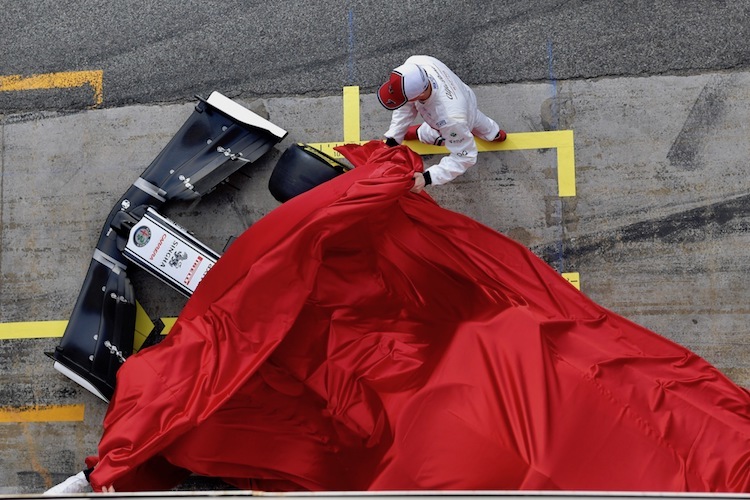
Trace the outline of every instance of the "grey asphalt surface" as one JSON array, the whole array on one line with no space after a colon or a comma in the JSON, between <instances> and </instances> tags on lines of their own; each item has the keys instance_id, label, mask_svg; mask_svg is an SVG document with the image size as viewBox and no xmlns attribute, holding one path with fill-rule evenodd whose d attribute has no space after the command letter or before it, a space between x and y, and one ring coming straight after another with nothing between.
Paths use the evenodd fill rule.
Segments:
<instances>
[{"instance_id":1,"label":"grey asphalt surface","mask_svg":"<svg viewBox=\"0 0 750 500\"><path fill-rule=\"evenodd\" d=\"M341 87L360 85L361 139L378 139L390 120L372 93L391 68L413 53L437 55L475 88L482 111L496 118L508 132L575 131L576 197L557 197L555 152L551 149L482 153L477 166L453 183L429 190L441 205L466 214L524 244L560 272L580 272L582 291L600 304L699 353L739 385L750 388L750 292L747 287L750 202L748 175L750 104L750 2L626 1L432 2L155 2L148 0L109 3L24 1L1 6L0 77L103 69L103 102L94 109L90 88L3 91L0 84L0 324L68 319L103 223L113 204L166 144L192 110L195 96L217 90L254 109L264 110L270 120L290 132L286 139L259 161L236 175L198 204L174 204L165 213L216 250L278 205L266 187L277 158L291 143L341 141ZM7 409L84 404L85 418L79 422L0 422L0 494L37 493L81 469L85 456L95 453L106 405L52 369L44 352L54 349L58 339L9 339L0 339L0 407ZM152 318L178 316L185 298L144 273L133 273L138 298Z\"/></svg>"},{"instance_id":2,"label":"grey asphalt surface","mask_svg":"<svg viewBox=\"0 0 750 500\"><path fill-rule=\"evenodd\" d=\"M545 0L483 2L460 0L452 2L406 0L401 2L364 0L332 1L180 1L126 0L118 2L25 0L3 4L1 22L4 43L0 47L0 67L5 75L22 75L77 70L104 70L107 74L105 108L136 104L189 101L195 93L207 93L218 88L247 99L296 95L321 96L336 94L343 85L357 85L372 92L392 67L410 55L424 53L439 56L472 85L627 76L683 74L742 69L750 63L750 5L744 1L579 1ZM0 95L0 111L77 110L86 105L88 96L31 92L27 95Z\"/></svg>"}]
</instances>

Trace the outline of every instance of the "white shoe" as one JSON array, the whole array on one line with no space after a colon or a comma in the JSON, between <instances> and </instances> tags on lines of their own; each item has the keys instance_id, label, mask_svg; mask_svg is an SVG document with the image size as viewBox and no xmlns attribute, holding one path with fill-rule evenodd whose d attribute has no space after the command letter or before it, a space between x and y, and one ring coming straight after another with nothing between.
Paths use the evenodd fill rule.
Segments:
<instances>
[{"instance_id":1,"label":"white shoe","mask_svg":"<svg viewBox=\"0 0 750 500\"><path fill-rule=\"evenodd\" d=\"M83 471L73 476L45 491L42 495L53 495L69 493L85 493L93 491Z\"/></svg>"}]
</instances>

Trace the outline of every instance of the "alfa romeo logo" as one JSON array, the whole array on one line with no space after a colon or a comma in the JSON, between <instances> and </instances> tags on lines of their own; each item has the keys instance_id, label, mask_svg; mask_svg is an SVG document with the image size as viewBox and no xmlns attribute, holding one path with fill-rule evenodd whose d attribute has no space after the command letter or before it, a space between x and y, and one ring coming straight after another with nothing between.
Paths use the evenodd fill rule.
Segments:
<instances>
[{"instance_id":1,"label":"alfa romeo logo","mask_svg":"<svg viewBox=\"0 0 750 500\"><path fill-rule=\"evenodd\" d=\"M149 227L145 226L141 226L135 230L133 238L134 242L137 247L143 247L148 244L151 238L151 231Z\"/></svg>"}]
</instances>

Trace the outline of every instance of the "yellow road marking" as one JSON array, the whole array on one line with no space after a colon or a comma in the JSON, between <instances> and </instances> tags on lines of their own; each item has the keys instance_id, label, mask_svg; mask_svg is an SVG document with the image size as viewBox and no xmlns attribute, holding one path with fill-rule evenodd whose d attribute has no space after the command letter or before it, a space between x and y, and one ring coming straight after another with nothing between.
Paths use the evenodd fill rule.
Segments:
<instances>
[{"instance_id":1,"label":"yellow road marking","mask_svg":"<svg viewBox=\"0 0 750 500\"><path fill-rule=\"evenodd\" d=\"M42 338L58 338L62 337L69 321L63 320L53 320L51 321L16 322L0 323L0 340ZM136 300L136 319L134 345L136 352L141 346L155 325L148 316L140 304Z\"/></svg>"},{"instance_id":2,"label":"yellow road marking","mask_svg":"<svg viewBox=\"0 0 750 500\"><path fill-rule=\"evenodd\" d=\"M86 85L90 85L94 92L94 107L100 106L103 101L103 70L95 70L93 71L81 71L50 73L27 76L18 75L0 76L0 92L11 91L40 90L56 88L69 88L80 87Z\"/></svg>"},{"instance_id":3,"label":"yellow road marking","mask_svg":"<svg viewBox=\"0 0 750 500\"><path fill-rule=\"evenodd\" d=\"M478 152L539 149L556 149L558 192L559 197L572 197L576 195L574 141L574 134L572 130L533 132L510 133L504 142L498 143L476 140ZM363 144L368 141L361 141L359 132L360 118L359 87L343 87L344 140L340 142L310 143L307 144L335 158L344 157L333 148L347 144ZM447 148L440 146L434 146L423 144L417 141L407 141L406 144L414 151L421 155L444 154L448 152ZM580 275L576 272L562 273L563 277L580 290Z\"/></svg>"},{"instance_id":4,"label":"yellow road marking","mask_svg":"<svg viewBox=\"0 0 750 500\"><path fill-rule=\"evenodd\" d=\"M0 340L27 339L56 338L61 338L68 324L68 320L54 320L52 321L40 321L0 323ZM154 325L144 312L137 312L136 329L134 342L136 350L140 347L147 337ZM176 322L176 317L160 318L165 326L161 333L165 336Z\"/></svg>"},{"instance_id":5,"label":"yellow road marking","mask_svg":"<svg viewBox=\"0 0 750 500\"><path fill-rule=\"evenodd\" d=\"M507 140L501 143L495 143L477 140L477 145L480 152L512 150L545 149L557 149L558 192L561 197L576 196L575 177L574 138L572 130L557 131L509 133ZM343 124L344 142L307 143L311 146L333 157L342 158L341 154L335 151L333 147L354 143L362 144L366 142L360 140L360 95L358 86L343 87ZM35 322L0 323L0 340L9 339L62 337L67 321L39 321ZM414 141L408 141L408 146L420 155L437 154L446 154L447 148L427 145ZM564 277L580 290L580 281L578 273L562 273ZM160 318L164 324L163 335L168 334L177 318ZM0 90L4 90L5 80L13 77L0 77ZM81 81L84 77L78 76L79 80L71 79L71 81ZM101 72L99 72L99 84L101 88ZM54 75L64 75L62 72ZM48 75L37 75L41 77Z\"/></svg>"},{"instance_id":6,"label":"yellow road marking","mask_svg":"<svg viewBox=\"0 0 750 500\"><path fill-rule=\"evenodd\" d=\"M343 88L343 127L344 141L356 143L360 142L360 106L359 87L355 86L348 86Z\"/></svg>"},{"instance_id":7,"label":"yellow road marking","mask_svg":"<svg viewBox=\"0 0 750 500\"><path fill-rule=\"evenodd\" d=\"M558 193L560 197L571 197L576 195L574 145L574 136L572 130L510 133L505 141L501 143L488 142L481 140L476 141L479 152L538 149L556 149L557 157ZM342 158L341 154L333 149L338 146L355 143L362 144L368 141L361 141L359 128L360 122L359 87L343 87L344 140L340 142L307 143L311 146L335 158ZM415 141L406 141L407 145L420 155L445 154L449 151L445 147L428 145Z\"/></svg>"},{"instance_id":8,"label":"yellow road marking","mask_svg":"<svg viewBox=\"0 0 750 500\"><path fill-rule=\"evenodd\" d=\"M19 408L0 408L0 423L35 422L49 422L53 421L62 422L74 422L83 421L84 417L84 405L81 404L77 405L65 405L39 406Z\"/></svg>"},{"instance_id":9,"label":"yellow road marking","mask_svg":"<svg viewBox=\"0 0 750 500\"><path fill-rule=\"evenodd\" d=\"M16 322L4 323L0 323L0 340L35 338L49 338L62 337L68 321L59 320L53 321Z\"/></svg>"},{"instance_id":10,"label":"yellow road marking","mask_svg":"<svg viewBox=\"0 0 750 500\"><path fill-rule=\"evenodd\" d=\"M578 272L569 272L567 273L562 273L562 276L577 289L580 290L580 276Z\"/></svg>"},{"instance_id":11,"label":"yellow road marking","mask_svg":"<svg viewBox=\"0 0 750 500\"><path fill-rule=\"evenodd\" d=\"M41 321L0 323L0 340L46 338L62 338L68 321L62 320L55 320L53 321ZM135 348L136 352L145 340L153 325L143 309L137 303L138 307L134 344L138 344ZM164 326L160 335L168 335L176 322L178 317L160 317ZM563 277L580 290L580 276L578 272L561 273Z\"/></svg>"}]
</instances>

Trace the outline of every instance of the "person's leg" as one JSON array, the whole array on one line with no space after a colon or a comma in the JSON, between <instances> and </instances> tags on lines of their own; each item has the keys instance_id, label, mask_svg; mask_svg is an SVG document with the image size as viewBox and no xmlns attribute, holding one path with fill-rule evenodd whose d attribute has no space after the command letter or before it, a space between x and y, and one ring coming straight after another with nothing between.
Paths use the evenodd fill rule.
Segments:
<instances>
[{"instance_id":1,"label":"person's leg","mask_svg":"<svg viewBox=\"0 0 750 500\"><path fill-rule=\"evenodd\" d=\"M426 144L435 145L441 145L444 143L444 139L439 132L431 127L426 123L422 123L416 130L419 141Z\"/></svg>"},{"instance_id":2,"label":"person's leg","mask_svg":"<svg viewBox=\"0 0 750 500\"><path fill-rule=\"evenodd\" d=\"M411 125L407 130L407 131L404 137L404 140L418 140L418 136L417 131L420 126L421 125Z\"/></svg>"},{"instance_id":3,"label":"person's leg","mask_svg":"<svg viewBox=\"0 0 750 500\"><path fill-rule=\"evenodd\" d=\"M92 489L88 480L88 477L92 469L87 469L73 476L45 491L42 495L54 495L72 493L84 493L91 492Z\"/></svg>"},{"instance_id":4,"label":"person's leg","mask_svg":"<svg viewBox=\"0 0 750 500\"><path fill-rule=\"evenodd\" d=\"M501 128L497 122L482 113L481 111L477 110L475 122L472 132L475 136L490 142L494 141L499 142L504 141L507 135Z\"/></svg>"}]
</instances>

